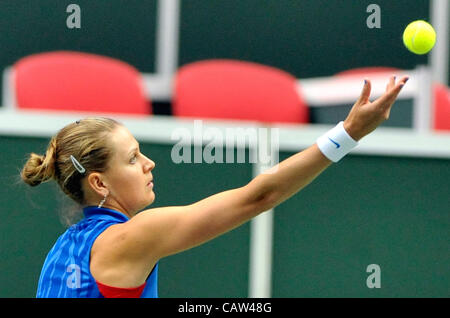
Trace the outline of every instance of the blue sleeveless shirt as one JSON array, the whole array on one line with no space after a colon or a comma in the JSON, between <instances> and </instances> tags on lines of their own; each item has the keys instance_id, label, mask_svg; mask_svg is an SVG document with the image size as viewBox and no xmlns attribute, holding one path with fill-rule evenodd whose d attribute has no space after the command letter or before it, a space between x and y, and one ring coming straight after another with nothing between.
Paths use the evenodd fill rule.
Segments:
<instances>
[{"instance_id":1,"label":"blue sleeveless shirt","mask_svg":"<svg viewBox=\"0 0 450 318\"><path fill-rule=\"evenodd\" d=\"M102 298L103 296L100 292L96 282L90 271L90 254L92 246L96 238L105 230L112 225L125 222L129 220L127 216L115 210L104 208L99 208L94 206L90 206L83 209L84 219L68 228L58 239L49 253L46 258L40 275L36 297L39 298ZM158 298L157 286L158 262L147 279L145 287L140 298Z\"/></svg>"}]
</instances>

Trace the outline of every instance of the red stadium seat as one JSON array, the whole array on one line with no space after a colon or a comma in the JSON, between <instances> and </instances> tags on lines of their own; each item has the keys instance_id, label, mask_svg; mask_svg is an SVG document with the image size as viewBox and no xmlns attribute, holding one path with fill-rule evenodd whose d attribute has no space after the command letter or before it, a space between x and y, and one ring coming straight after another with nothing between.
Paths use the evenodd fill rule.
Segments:
<instances>
[{"instance_id":1,"label":"red stadium seat","mask_svg":"<svg viewBox=\"0 0 450 318\"><path fill-rule=\"evenodd\" d=\"M450 130L450 90L447 86L437 83L433 84L434 98L434 124L433 128L436 130Z\"/></svg>"},{"instance_id":2,"label":"red stadium seat","mask_svg":"<svg viewBox=\"0 0 450 318\"><path fill-rule=\"evenodd\" d=\"M16 107L20 109L94 112L105 113L120 113L148 115L152 113L152 106L145 94L140 73L133 67L121 61L108 57L86 53L66 51L51 52L35 54L22 58L13 65L13 78L15 90Z\"/></svg>"},{"instance_id":3,"label":"red stadium seat","mask_svg":"<svg viewBox=\"0 0 450 318\"><path fill-rule=\"evenodd\" d=\"M173 108L174 116L187 117L225 119L251 120L269 123L281 122L288 123L308 123L308 109L298 92L296 79L289 74L276 68L250 62L231 60L206 60L189 64L180 68L176 75Z\"/></svg>"}]
</instances>

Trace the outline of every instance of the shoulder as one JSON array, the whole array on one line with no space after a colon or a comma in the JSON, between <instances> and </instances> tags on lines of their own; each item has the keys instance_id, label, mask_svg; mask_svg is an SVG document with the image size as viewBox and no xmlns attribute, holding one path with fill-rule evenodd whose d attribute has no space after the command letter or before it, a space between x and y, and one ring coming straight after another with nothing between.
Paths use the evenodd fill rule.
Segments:
<instances>
[{"instance_id":1,"label":"shoulder","mask_svg":"<svg viewBox=\"0 0 450 318\"><path fill-rule=\"evenodd\" d=\"M131 252L130 245L129 232L130 228L127 223L120 223L112 224L105 229L95 240L91 248L90 261L90 271L95 280L103 284L116 287L133 287L143 284L157 261L156 259L152 262L140 262L136 254L134 257ZM135 242L137 245L139 242Z\"/></svg>"}]
</instances>

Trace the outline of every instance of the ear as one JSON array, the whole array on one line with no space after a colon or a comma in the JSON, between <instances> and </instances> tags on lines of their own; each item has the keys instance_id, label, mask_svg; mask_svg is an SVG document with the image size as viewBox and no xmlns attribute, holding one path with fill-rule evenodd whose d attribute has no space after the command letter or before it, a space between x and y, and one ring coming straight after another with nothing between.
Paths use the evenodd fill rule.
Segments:
<instances>
[{"instance_id":1,"label":"ear","mask_svg":"<svg viewBox=\"0 0 450 318\"><path fill-rule=\"evenodd\" d=\"M88 185L92 190L92 191L96 193L100 196L102 197L109 192L107 185L105 181L105 177L101 173L95 172L93 172L88 175L87 180Z\"/></svg>"}]
</instances>

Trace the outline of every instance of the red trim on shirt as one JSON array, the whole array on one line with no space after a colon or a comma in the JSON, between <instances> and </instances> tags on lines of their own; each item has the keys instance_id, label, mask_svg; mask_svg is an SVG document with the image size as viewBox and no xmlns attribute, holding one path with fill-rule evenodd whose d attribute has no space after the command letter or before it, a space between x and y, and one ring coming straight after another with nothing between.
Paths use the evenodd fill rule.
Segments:
<instances>
[{"instance_id":1,"label":"red trim on shirt","mask_svg":"<svg viewBox=\"0 0 450 318\"><path fill-rule=\"evenodd\" d=\"M141 295L145 287L146 283L145 281L141 286L130 288L113 287L111 286L105 285L97 281L96 282L99 290L102 295L106 298L139 298Z\"/></svg>"}]
</instances>

